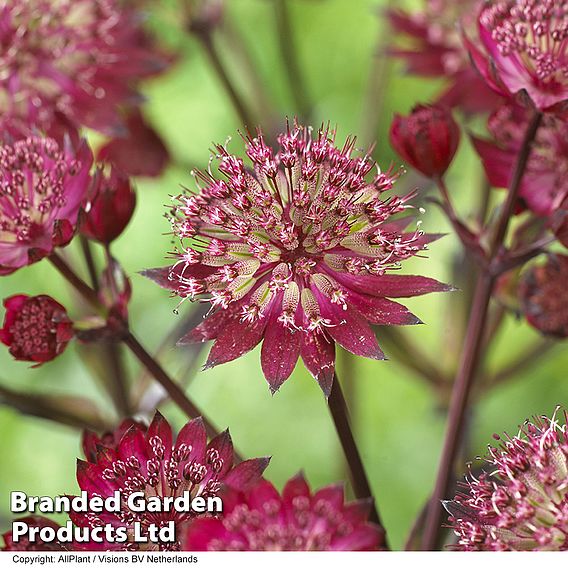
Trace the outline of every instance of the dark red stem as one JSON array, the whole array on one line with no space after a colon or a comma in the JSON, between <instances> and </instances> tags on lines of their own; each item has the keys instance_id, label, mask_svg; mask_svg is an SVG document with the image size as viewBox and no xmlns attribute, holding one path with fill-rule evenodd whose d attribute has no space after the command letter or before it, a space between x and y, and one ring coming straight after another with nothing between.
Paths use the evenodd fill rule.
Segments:
<instances>
[{"instance_id":1,"label":"dark red stem","mask_svg":"<svg viewBox=\"0 0 568 568\"><path fill-rule=\"evenodd\" d=\"M373 506L370 516L370 520L380 526L383 531L384 546L387 547L386 540L386 533L382 524L376 502L373 498L372 491L363 464L358 448L355 441L351 427L349 414L347 406L337 375L335 373L332 389L328 401L330 411L350 472L353 490L357 499L369 499L373 500Z\"/></svg>"},{"instance_id":2,"label":"dark red stem","mask_svg":"<svg viewBox=\"0 0 568 568\"><path fill-rule=\"evenodd\" d=\"M449 411L448 423L434 491L429 504L422 544L422 550L436 550L438 546L443 512L441 501L450 497L448 493L454 478L454 464L463 434L466 410L470 393L481 358L489 305L495 282L495 278L491 265L497 258L501 250L520 190L522 180L530 154L531 148L543 116L536 111L527 129L517 160L506 201L503 206L492 238L488 256L489 265L484 267L477 281L468 327L458 371L453 388Z\"/></svg>"}]
</instances>

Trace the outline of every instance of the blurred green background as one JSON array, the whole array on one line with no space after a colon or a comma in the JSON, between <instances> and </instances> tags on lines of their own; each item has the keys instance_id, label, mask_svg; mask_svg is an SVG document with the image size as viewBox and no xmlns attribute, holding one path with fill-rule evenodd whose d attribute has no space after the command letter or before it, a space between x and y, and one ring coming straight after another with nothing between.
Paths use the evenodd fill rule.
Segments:
<instances>
[{"instance_id":1,"label":"blurred green background","mask_svg":"<svg viewBox=\"0 0 568 568\"><path fill-rule=\"evenodd\" d=\"M166 74L144 85L146 116L163 136L176 162L160 180L137 180L138 206L134 219L112 250L132 278L134 293L130 309L133 330L151 352L192 307L185 303L179 316L172 314L177 301L136 273L144 268L163 265L170 243L163 214L170 195L178 192L179 184L191 185L190 167L207 165L211 144L233 136L232 148L240 148L236 129L240 126L228 99L196 40L182 37L176 25L175 1L152 2L150 24L168 47L181 51L178 63ZM385 3L367 0L289 0L299 60L313 106L313 124L328 120L338 125L339 140L351 133L369 135L370 124L377 142L375 156L383 168L400 162L389 147L387 131L394 112L406 112L416 103L431 100L441 84L404 76L401 64L375 60L391 39L379 16ZM339 352L339 371L353 411L355 431L393 548L402 547L406 533L431 490L443 435L444 413L440 397L420 378L393 356L386 363L350 358ZM258 349L239 360L192 377L187 391L221 429L229 425L235 444L246 457L273 455L267 477L279 486L299 470L304 470L313 487L347 479L342 454L320 389L300 364L279 393L272 397L261 373ZM0 409L0 530L9 527L8 492L19 489L36 496L76 492L75 460L80 454L78 430L21 414L4 405ZM537 367L480 396L471 418L468 460L483 452L493 432L512 431L528 416L550 412L568 397L566 348L559 344ZM273 0L230 0L226 17L245 39L281 123L295 112L276 37ZM72 345L61 358L36 370L11 360L6 349L0 349L0 384L24 391L89 396L112 418L111 404L102 392L95 373L83 364L78 346ZM434 294L407 302L426 324L402 330L432 359L450 368L456 353L451 340L456 334L453 318L459 299ZM72 317L83 314L80 303L48 263L43 262L0 281L1 295L48 293L66 305ZM461 212L467 212L476 202L482 174L465 135L447 182ZM491 369L523 352L538 336L522 321L510 316L491 348ZM416 259L403 269L448 281L452 279L451 265L460 246L451 234L431 247L427 259ZM220 29L217 42L230 73L246 97L255 100L257 95ZM447 224L433 204L420 216L425 231L450 232ZM166 350L162 362L174 376L185 370L184 353L172 346ZM170 404L163 411L178 429L184 417ZM127 358L129 381L138 376L139 365ZM82 267L76 242L65 252ZM370 77L372 70L379 89L370 90ZM415 186L426 187L419 179Z\"/></svg>"}]
</instances>

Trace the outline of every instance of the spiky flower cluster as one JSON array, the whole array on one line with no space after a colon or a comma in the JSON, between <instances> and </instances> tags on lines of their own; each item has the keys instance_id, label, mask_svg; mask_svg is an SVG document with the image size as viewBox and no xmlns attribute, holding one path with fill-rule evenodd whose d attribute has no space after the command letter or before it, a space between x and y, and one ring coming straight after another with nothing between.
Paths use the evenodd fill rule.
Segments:
<instances>
[{"instance_id":1,"label":"spiky flower cluster","mask_svg":"<svg viewBox=\"0 0 568 568\"><path fill-rule=\"evenodd\" d=\"M326 487L313 493L302 475L298 475L287 482L281 496L269 481L262 480L247 493L228 491L224 496L224 513L222 518L199 518L188 527L184 542L184 550L223 551L321 551L326 550L347 551L377 550L383 541L380 527L367 522L370 504L362 501L345 504L343 487L339 485Z\"/></svg>"},{"instance_id":2,"label":"spiky flower cluster","mask_svg":"<svg viewBox=\"0 0 568 568\"><path fill-rule=\"evenodd\" d=\"M560 209L568 207L568 156L566 142L568 135L568 125L564 120L552 114L547 114L543 118L534 140L519 194L528 208L539 216L550 216ZM530 113L527 109L514 105L504 105L489 117L488 127L494 141L474 139L475 147L482 159L489 179L494 186L501 187L509 187L514 166L530 121Z\"/></svg>"},{"instance_id":3,"label":"spiky flower cluster","mask_svg":"<svg viewBox=\"0 0 568 568\"><path fill-rule=\"evenodd\" d=\"M492 0L484 4L479 16L479 37L487 55L483 54L476 48L472 48L472 54L477 65L491 85L503 95L514 96L520 93L525 93L540 110L552 109L568 99L568 3L564 0Z\"/></svg>"},{"instance_id":4,"label":"spiky flower cluster","mask_svg":"<svg viewBox=\"0 0 568 568\"><path fill-rule=\"evenodd\" d=\"M555 414L551 419L544 417L526 422L515 437L505 436L498 447L490 446L486 460L492 469L490 473L483 473L478 476L470 475L464 486L464 492L457 495L456 500L445 504L451 515L450 519L458 539L457 548L464 551L481 550L491 551L502 550L568 550L568 435L565 413L563 425L559 423Z\"/></svg>"},{"instance_id":5,"label":"spiky flower cluster","mask_svg":"<svg viewBox=\"0 0 568 568\"><path fill-rule=\"evenodd\" d=\"M232 441L227 431L219 435L208 443L205 428L201 419L192 420L181 429L176 439L168 422L158 413L147 429L138 423L132 423L129 429L124 432L128 422L122 424L114 435L105 435L107 445L93 445L94 439L91 433L85 441L85 448L89 462L78 461L77 476L79 487L91 496L99 495L105 498L113 495L116 490L121 494L123 506L120 512L104 515L71 513L71 518L78 527L97 527L104 523L131 528L134 523L140 523L144 534L150 524L166 526L168 522L174 521L179 539L186 524L195 518L194 512L134 512L126 505L128 496L135 492L142 492L148 497L178 497L189 491L192 499L197 496L208 497L216 495L225 484L243 491L251 483L258 481L269 460L264 458L244 461L235 466ZM106 542L100 545L90 542L77 547L134 550L147 545L135 542L121 543ZM148 547L166 550L180 550L178 543L148 543Z\"/></svg>"},{"instance_id":6,"label":"spiky flower cluster","mask_svg":"<svg viewBox=\"0 0 568 568\"><path fill-rule=\"evenodd\" d=\"M497 103L497 97L486 85L472 66L460 35L460 25L467 27L472 25L476 9L480 0L422 0L420 9L413 11L407 11L395 8L388 11L388 17L391 25L401 39L400 46L389 50L390 54L403 59L410 72L427 77L442 77L449 80L449 85L442 95L439 102L451 106L459 106L470 112L476 112L492 109Z\"/></svg>"},{"instance_id":7,"label":"spiky flower cluster","mask_svg":"<svg viewBox=\"0 0 568 568\"><path fill-rule=\"evenodd\" d=\"M391 273L405 260L420 253L435 236L424 235L421 231L403 232L411 218L392 220L393 216L408 210L411 196L386 196L397 176L380 171L368 155L354 156L355 138L348 138L343 147L335 147L335 132L323 127L313 136L311 129L296 125L280 135L277 152L267 145L261 133L246 138L246 152L254 168L249 170L242 159L217 146L220 177L214 177L212 172L196 172L200 193L178 195L173 208L172 228L182 245L173 267L149 270L145 274L184 299L203 299L213 306L208 318L181 341L189 342L215 339L206 367L230 361L252 349L264 338L261 357L263 370L273 392L290 376L299 354L326 394L330 392L334 371L334 341L355 354L382 360L383 356L368 322L380 325L417 323L418 319L388 297L405 297L448 289L436 281L418 276L398 276Z\"/></svg>"},{"instance_id":8,"label":"spiky flower cluster","mask_svg":"<svg viewBox=\"0 0 568 568\"><path fill-rule=\"evenodd\" d=\"M48 131L64 122L76 126L87 126L111 134L121 127L119 105L136 103L138 97L133 82L160 70L164 62L148 49L147 42L140 26L140 17L120 0L5 0L0 6L0 114L7 124L25 126L33 124Z\"/></svg>"},{"instance_id":9,"label":"spiky flower cluster","mask_svg":"<svg viewBox=\"0 0 568 568\"><path fill-rule=\"evenodd\" d=\"M0 275L7 274L36 261L51 253L54 247L66 245L73 236L81 203L89 187L92 156L88 147L84 142L75 154L70 147L62 148L52 138L29 137L0 147Z\"/></svg>"}]
</instances>

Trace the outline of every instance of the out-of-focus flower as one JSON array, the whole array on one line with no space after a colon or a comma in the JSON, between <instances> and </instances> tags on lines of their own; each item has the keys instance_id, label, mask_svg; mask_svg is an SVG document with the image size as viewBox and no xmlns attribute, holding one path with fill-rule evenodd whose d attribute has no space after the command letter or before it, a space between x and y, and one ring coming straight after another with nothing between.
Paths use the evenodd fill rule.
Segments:
<instances>
[{"instance_id":1,"label":"out-of-focus flower","mask_svg":"<svg viewBox=\"0 0 568 568\"><path fill-rule=\"evenodd\" d=\"M133 214L136 203L136 195L127 176L113 166L108 176L100 169L95 173L89 197L84 205L80 225L80 232L88 238L107 245L120 236L128 224Z\"/></svg>"},{"instance_id":2,"label":"out-of-focus flower","mask_svg":"<svg viewBox=\"0 0 568 568\"><path fill-rule=\"evenodd\" d=\"M462 43L459 31L459 23L467 27L473 20L472 13L479 4L479 0L422 0L423 9L419 11L409 12L397 8L389 10L387 14L391 26L399 35L403 46L391 49L389 53L404 60L410 73L428 77L442 77L448 80L449 84L440 97L439 102L450 107L458 106L467 112L474 113L492 110L499 104L499 97L487 87L483 79L471 64L468 54Z\"/></svg>"},{"instance_id":3,"label":"out-of-focus flower","mask_svg":"<svg viewBox=\"0 0 568 568\"><path fill-rule=\"evenodd\" d=\"M489 0L480 4L478 20L478 37L476 41L465 38L465 42L474 63L491 88L503 96L523 100L529 99L538 110L561 110L568 98L568 11L564 2L556 0Z\"/></svg>"},{"instance_id":4,"label":"out-of-focus flower","mask_svg":"<svg viewBox=\"0 0 568 568\"><path fill-rule=\"evenodd\" d=\"M98 515L71 513L71 518L78 527L94 527L106 522L116 526L132 527L133 523L140 522L143 534L151 523L166 527L169 521L175 522L178 541L185 526L195 518L194 512L153 512L136 513L127 508L127 497L134 492L142 492L148 497L177 497L189 490L192 499L197 496L208 497L217 495L224 485L244 491L249 485L258 481L268 464L268 458L251 459L233 466L234 455L232 441L227 431L207 443L205 428L201 419L192 420L183 427L175 440L170 425L161 414L157 413L146 431L137 424L128 429L116 444L119 433L114 435L113 446L88 446L89 462L78 460L77 477L79 487L91 496L97 494L105 498L119 491L122 498L123 507L119 513L106 513ZM141 548L169 550L179 550L179 543L114 543L106 542L101 544L85 543L85 549L118 549L135 550Z\"/></svg>"},{"instance_id":5,"label":"out-of-focus flower","mask_svg":"<svg viewBox=\"0 0 568 568\"><path fill-rule=\"evenodd\" d=\"M69 549L57 541L45 542L36 537L33 542L27 537L20 537L17 542L13 542L13 535L11 530L3 535L4 543L4 547L0 548L1 551L16 552L40 552L61 551ZM49 519L41 516L30 516L17 519L17 521L26 523L28 527L32 527L40 529L47 527L57 531L61 526Z\"/></svg>"},{"instance_id":6,"label":"out-of-focus flower","mask_svg":"<svg viewBox=\"0 0 568 568\"><path fill-rule=\"evenodd\" d=\"M526 206L538 216L549 216L561 208L567 200L568 194L568 126L565 121L553 115L545 115L532 146L525 172L521 183L520 196ZM503 106L489 117L488 128L493 138L492 141L477 138L473 139L474 145L483 162L489 180L495 187L509 187L512 175L530 119L530 111L517 105L512 104Z\"/></svg>"},{"instance_id":7,"label":"out-of-focus flower","mask_svg":"<svg viewBox=\"0 0 568 568\"><path fill-rule=\"evenodd\" d=\"M116 451L124 434L132 428L137 429L144 433L147 431L147 427L142 423L131 418L127 418L120 423L114 431L106 432L100 435L95 432L89 430L85 430L82 435L82 450L88 462L96 463L98 455L102 447Z\"/></svg>"},{"instance_id":8,"label":"out-of-focus flower","mask_svg":"<svg viewBox=\"0 0 568 568\"><path fill-rule=\"evenodd\" d=\"M42 0L6 0L0 7L0 61L2 72L0 79L0 112L3 120L33 124L50 134L52 128L58 129L61 119L76 127L87 126L112 136L123 129L119 110L121 106L131 106L140 102L140 97L136 90L136 84L140 79L153 75L165 67L166 59L152 50L149 41L142 28L140 14L128 7L120 0L60 0L55 2Z\"/></svg>"},{"instance_id":9,"label":"out-of-focus flower","mask_svg":"<svg viewBox=\"0 0 568 568\"><path fill-rule=\"evenodd\" d=\"M549 551L568 550L568 540L566 536L568 524L568 440L566 423L560 425L555 414L551 419L544 417L526 422L515 437L496 438L502 442L498 447L489 446L489 452L485 459L492 471L476 476L470 474L463 486L463 492L459 493L453 501L444 503L451 515L450 521L458 538L457 549L464 551Z\"/></svg>"},{"instance_id":10,"label":"out-of-focus flower","mask_svg":"<svg viewBox=\"0 0 568 568\"><path fill-rule=\"evenodd\" d=\"M407 163L424 175L431 178L442 177L453 160L459 144L460 130L451 113L448 109L440 106L418 105L412 111L410 115L406 116L396 115L391 125L390 138L392 146Z\"/></svg>"},{"instance_id":11,"label":"out-of-focus flower","mask_svg":"<svg viewBox=\"0 0 568 568\"><path fill-rule=\"evenodd\" d=\"M334 376L335 342L355 354L376 359L384 358L369 323L380 325L416 324L420 321L403 306L387 298L410 297L450 288L423 276L401 276L390 272L405 260L418 254L438 235L426 235L419 231L404 232L412 218L392 219L393 215L409 210L411 194L404 197L387 195L397 177L380 171L368 155L354 156L355 139L349 137L342 148L334 145L335 132L323 127L313 136L311 129L296 125L280 135L278 152L267 146L261 133L246 138L246 152L253 164L253 171L246 169L244 161L218 145L219 178L208 172L195 172L201 192L177 196L171 226L181 243L181 250L173 254L176 262L172 267L148 270L145 274L184 300L197 298L211 303L212 309L206 320L181 340L182 344L216 339L206 363L207 368L236 359L263 341L261 359L263 371L274 393L291 374L299 356L328 396Z\"/></svg>"},{"instance_id":12,"label":"out-of-focus flower","mask_svg":"<svg viewBox=\"0 0 568 568\"><path fill-rule=\"evenodd\" d=\"M382 530L367 521L370 507L368 502L345 503L343 486L329 486L313 493L302 475L298 475L287 482L281 496L271 483L264 479L247 492L227 491L224 495L224 514L218 518L199 518L189 526L182 545L184 550L203 551L351 551L378 550L383 542Z\"/></svg>"},{"instance_id":13,"label":"out-of-focus flower","mask_svg":"<svg viewBox=\"0 0 568 568\"><path fill-rule=\"evenodd\" d=\"M34 362L40 365L55 358L63 352L69 342L74 337L73 325L64 307L49 296L42 295L38 296L16 295L4 300L6 311L4 322L4 326L0 331L0 341L9 347L10 354L17 360Z\"/></svg>"},{"instance_id":14,"label":"out-of-focus flower","mask_svg":"<svg viewBox=\"0 0 568 568\"><path fill-rule=\"evenodd\" d=\"M128 116L126 124L127 132L125 136L119 136L112 139L99 149L97 156L98 160L114 164L120 170L131 176L141 176L156 177L160 176L168 164L170 159L169 153L162 140L155 130L146 123L139 109L134 109Z\"/></svg>"},{"instance_id":15,"label":"out-of-focus flower","mask_svg":"<svg viewBox=\"0 0 568 568\"><path fill-rule=\"evenodd\" d=\"M523 312L530 324L544 334L559 337L568 337L568 289L566 284L568 280L568 255L550 255L544 264L530 267L523 276L519 289L519 296Z\"/></svg>"},{"instance_id":16,"label":"out-of-focus flower","mask_svg":"<svg viewBox=\"0 0 568 568\"><path fill-rule=\"evenodd\" d=\"M73 152L69 144L63 149L51 138L30 137L0 147L0 275L8 274L37 261L51 253L55 247L66 245L73 237L81 203L87 193L90 183L90 170L92 163L92 154L86 143L82 142L77 152Z\"/></svg>"}]
</instances>

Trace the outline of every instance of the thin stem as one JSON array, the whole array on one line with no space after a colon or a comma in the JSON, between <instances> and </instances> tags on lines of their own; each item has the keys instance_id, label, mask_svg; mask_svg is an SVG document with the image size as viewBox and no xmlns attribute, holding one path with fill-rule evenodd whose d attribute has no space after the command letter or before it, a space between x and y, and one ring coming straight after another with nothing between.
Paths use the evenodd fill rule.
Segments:
<instances>
[{"instance_id":1,"label":"thin stem","mask_svg":"<svg viewBox=\"0 0 568 568\"><path fill-rule=\"evenodd\" d=\"M211 64L231 101L243 125L243 126L252 128L255 122L247 106L233 84L215 46L210 32L206 31L202 32L195 32L195 35L200 42Z\"/></svg>"},{"instance_id":2,"label":"thin stem","mask_svg":"<svg viewBox=\"0 0 568 568\"><path fill-rule=\"evenodd\" d=\"M288 3L288 0L274 0L275 15L277 27L277 34L283 61L291 92L293 96L296 108L303 119L309 119L311 111L311 107L307 93L307 89L299 65Z\"/></svg>"},{"instance_id":3,"label":"thin stem","mask_svg":"<svg viewBox=\"0 0 568 568\"><path fill-rule=\"evenodd\" d=\"M358 499L373 499L371 488L363 464L362 460L351 429L349 413L337 374L335 374L332 389L328 401L330 412L348 465L350 469L351 479L354 492ZM374 502L370 517L371 521L379 525L384 531L384 527L381 521L376 502ZM385 547L386 545L386 533L384 533Z\"/></svg>"},{"instance_id":4,"label":"thin stem","mask_svg":"<svg viewBox=\"0 0 568 568\"><path fill-rule=\"evenodd\" d=\"M190 401L183 391L169 376L149 353L145 349L131 332L128 332L124 340L125 344L135 356L162 386L171 398L181 410L185 412L189 417L194 418L200 416L203 418L204 424L209 437L213 437L218 433L216 429L208 420L194 403Z\"/></svg>"},{"instance_id":5,"label":"thin stem","mask_svg":"<svg viewBox=\"0 0 568 568\"><path fill-rule=\"evenodd\" d=\"M96 265L90 244L90 242L87 238L80 234L79 240L87 268L92 288L97 292L99 288L98 274L97 273Z\"/></svg>"},{"instance_id":6,"label":"thin stem","mask_svg":"<svg viewBox=\"0 0 568 568\"><path fill-rule=\"evenodd\" d=\"M434 491L429 506L422 545L423 550L436 550L441 529L442 508L440 502L447 497L453 475L454 463L463 434L467 404L474 380L481 361L489 305L495 282L495 277L490 268L484 268L478 278L460 364L453 388L449 411L447 428ZM528 127L518 156L508 194L497 223L489 251L489 260L491 264L500 253L519 192L522 180L530 154L532 145L542 118L541 114L536 112Z\"/></svg>"},{"instance_id":7,"label":"thin stem","mask_svg":"<svg viewBox=\"0 0 568 568\"><path fill-rule=\"evenodd\" d=\"M129 330L125 330L123 342L162 386L181 410L185 412L189 418L202 417L209 437L215 436L218 432L199 409L189 399L180 387L174 382L160 365L145 349ZM62 275L73 285L78 292L98 310L103 308L94 292L57 253L53 253L49 258Z\"/></svg>"}]
</instances>

